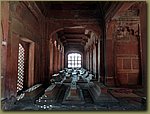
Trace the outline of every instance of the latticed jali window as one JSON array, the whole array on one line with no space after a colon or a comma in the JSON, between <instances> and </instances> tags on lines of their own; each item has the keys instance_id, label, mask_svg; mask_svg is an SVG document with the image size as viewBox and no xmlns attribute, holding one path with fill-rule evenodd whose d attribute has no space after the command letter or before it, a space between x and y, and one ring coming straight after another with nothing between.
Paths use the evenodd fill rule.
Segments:
<instances>
[{"instance_id":1,"label":"latticed jali window","mask_svg":"<svg viewBox=\"0 0 150 114\"><path fill-rule=\"evenodd\" d=\"M17 87L17 92L23 89L23 85L24 73L24 62L25 54L25 50L21 44L19 44L19 48L18 59L18 74Z\"/></svg>"},{"instance_id":2,"label":"latticed jali window","mask_svg":"<svg viewBox=\"0 0 150 114\"><path fill-rule=\"evenodd\" d=\"M68 67L77 68L77 67L81 67L81 55L77 53L72 53L68 55Z\"/></svg>"}]
</instances>

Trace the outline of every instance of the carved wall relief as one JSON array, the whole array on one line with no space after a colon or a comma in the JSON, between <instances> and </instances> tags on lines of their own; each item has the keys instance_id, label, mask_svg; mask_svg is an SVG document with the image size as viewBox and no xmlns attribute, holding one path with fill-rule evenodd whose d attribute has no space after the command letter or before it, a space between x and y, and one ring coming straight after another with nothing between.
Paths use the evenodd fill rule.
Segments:
<instances>
[{"instance_id":1,"label":"carved wall relief","mask_svg":"<svg viewBox=\"0 0 150 114\"><path fill-rule=\"evenodd\" d=\"M122 21L119 20L115 26L115 30L114 35L115 39L121 41L119 40L126 41L133 40L137 40L138 36L140 36L139 29L139 25L140 27L139 21L123 20L124 21L120 20Z\"/></svg>"}]
</instances>

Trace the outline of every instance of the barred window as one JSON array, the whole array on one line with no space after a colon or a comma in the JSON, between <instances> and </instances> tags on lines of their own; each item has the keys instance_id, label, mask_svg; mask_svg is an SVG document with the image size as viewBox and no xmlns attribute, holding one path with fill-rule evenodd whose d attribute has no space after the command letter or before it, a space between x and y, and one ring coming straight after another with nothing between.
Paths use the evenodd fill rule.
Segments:
<instances>
[{"instance_id":1,"label":"barred window","mask_svg":"<svg viewBox=\"0 0 150 114\"><path fill-rule=\"evenodd\" d=\"M77 68L81 67L81 54L76 53L72 53L68 55L68 67L71 68Z\"/></svg>"},{"instance_id":2,"label":"barred window","mask_svg":"<svg viewBox=\"0 0 150 114\"><path fill-rule=\"evenodd\" d=\"M24 73L24 62L25 54L25 50L21 44L19 44L19 48L18 59L18 74L17 87L17 92L23 89L23 85Z\"/></svg>"}]
</instances>

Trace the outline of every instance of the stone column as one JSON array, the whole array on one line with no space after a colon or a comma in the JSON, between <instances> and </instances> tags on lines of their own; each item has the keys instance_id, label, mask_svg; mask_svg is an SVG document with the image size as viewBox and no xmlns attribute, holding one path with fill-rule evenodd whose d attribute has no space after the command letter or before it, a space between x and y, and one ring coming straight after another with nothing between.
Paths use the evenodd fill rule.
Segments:
<instances>
[{"instance_id":1,"label":"stone column","mask_svg":"<svg viewBox=\"0 0 150 114\"><path fill-rule=\"evenodd\" d=\"M49 57L50 61L50 65L49 67L50 69L50 73L49 71L50 77L53 73L53 68L54 64L53 66L54 62L53 60L54 54L54 45L52 41L52 39L50 39L50 47L49 45L50 51L50 59Z\"/></svg>"},{"instance_id":2,"label":"stone column","mask_svg":"<svg viewBox=\"0 0 150 114\"><path fill-rule=\"evenodd\" d=\"M53 62L54 68L54 73L57 73L57 57L58 59L57 55L58 56L57 52L58 54L57 49L57 41L55 39L54 44L54 57L53 55L54 59L53 57L54 64Z\"/></svg>"}]
</instances>

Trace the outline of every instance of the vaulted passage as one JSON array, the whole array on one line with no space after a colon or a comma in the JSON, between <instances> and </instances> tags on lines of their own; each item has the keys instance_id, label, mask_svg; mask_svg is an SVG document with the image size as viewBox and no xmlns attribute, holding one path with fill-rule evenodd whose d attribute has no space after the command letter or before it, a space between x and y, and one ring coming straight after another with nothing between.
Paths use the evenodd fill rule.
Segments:
<instances>
[{"instance_id":1,"label":"vaulted passage","mask_svg":"<svg viewBox=\"0 0 150 114\"><path fill-rule=\"evenodd\" d=\"M1 4L1 11L2 17L1 21L2 37L1 76L1 101L3 110L95 110L105 111L116 110L146 110L147 100L147 4L143 1L135 2L103 1L76 1L71 2L63 1L16 1L3 1Z\"/></svg>"}]
</instances>

